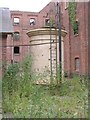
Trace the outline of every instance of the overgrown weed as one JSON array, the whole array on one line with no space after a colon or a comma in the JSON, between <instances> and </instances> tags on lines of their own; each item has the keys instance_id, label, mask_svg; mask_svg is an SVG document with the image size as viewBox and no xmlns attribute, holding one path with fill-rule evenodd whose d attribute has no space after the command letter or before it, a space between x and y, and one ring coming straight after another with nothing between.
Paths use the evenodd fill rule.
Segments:
<instances>
[{"instance_id":1,"label":"overgrown weed","mask_svg":"<svg viewBox=\"0 0 90 120\"><path fill-rule=\"evenodd\" d=\"M32 60L31 58L28 58L20 64L16 64L9 66L3 79L3 112L5 113L12 112L14 117L17 118L83 118L87 117L88 96L87 87L83 84L80 82L80 78L77 76L73 76L75 77L71 80L67 80L63 82L60 86L54 85L36 85L34 81L35 78L35 80L37 79L36 76L32 76L35 75L31 72Z\"/></svg>"}]
</instances>

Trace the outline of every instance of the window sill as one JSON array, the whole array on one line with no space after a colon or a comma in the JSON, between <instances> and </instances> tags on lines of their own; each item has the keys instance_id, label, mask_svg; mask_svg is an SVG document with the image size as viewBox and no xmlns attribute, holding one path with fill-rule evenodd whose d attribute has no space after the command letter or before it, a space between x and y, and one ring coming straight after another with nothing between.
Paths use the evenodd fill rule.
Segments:
<instances>
[{"instance_id":1,"label":"window sill","mask_svg":"<svg viewBox=\"0 0 90 120\"><path fill-rule=\"evenodd\" d=\"M20 24L13 24L13 26L20 26Z\"/></svg>"},{"instance_id":2,"label":"window sill","mask_svg":"<svg viewBox=\"0 0 90 120\"><path fill-rule=\"evenodd\" d=\"M18 54L14 53L15 56L20 56L20 53L16 53Z\"/></svg>"},{"instance_id":3,"label":"window sill","mask_svg":"<svg viewBox=\"0 0 90 120\"><path fill-rule=\"evenodd\" d=\"M75 37L79 36L79 34L74 34L74 38Z\"/></svg>"}]
</instances>

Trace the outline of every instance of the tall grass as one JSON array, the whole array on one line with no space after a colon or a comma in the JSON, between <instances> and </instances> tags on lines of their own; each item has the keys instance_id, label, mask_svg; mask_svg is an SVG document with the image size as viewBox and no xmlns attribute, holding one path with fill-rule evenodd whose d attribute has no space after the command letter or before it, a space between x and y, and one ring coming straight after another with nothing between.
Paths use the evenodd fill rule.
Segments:
<instances>
[{"instance_id":1,"label":"tall grass","mask_svg":"<svg viewBox=\"0 0 90 120\"><path fill-rule=\"evenodd\" d=\"M5 113L9 112L13 113L13 117L18 118L79 118L83 118L87 117L87 104L88 100L87 95L87 89L85 85L81 83L79 77L75 76L72 80L64 81L61 85L61 86L38 85L34 84L34 78L36 81L37 77L33 74L31 69L32 67L32 59L31 57L27 57L22 63L18 64L13 64L9 66L3 78L2 84L3 96L3 113Z\"/></svg>"},{"instance_id":2,"label":"tall grass","mask_svg":"<svg viewBox=\"0 0 90 120\"><path fill-rule=\"evenodd\" d=\"M15 63L10 65L6 71L6 72L3 78L2 82L2 86L3 100L3 107L8 110L8 108L11 108L9 107L4 107L8 105L8 102L12 102L9 100L13 98L16 100L13 100L13 102L16 101L17 98L18 100L24 96L27 96L28 97L30 93L31 88L32 90L31 79L31 68L32 62L31 57L27 57L23 62L19 64L20 63ZM11 111L12 113L12 108Z\"/></svg>"}]
</instances>

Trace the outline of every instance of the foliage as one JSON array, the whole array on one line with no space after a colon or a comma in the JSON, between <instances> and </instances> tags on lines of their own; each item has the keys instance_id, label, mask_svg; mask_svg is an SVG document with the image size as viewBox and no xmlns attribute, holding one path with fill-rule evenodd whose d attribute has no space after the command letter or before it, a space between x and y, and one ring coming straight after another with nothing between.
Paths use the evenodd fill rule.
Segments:
<instances>
[{"instance_id":1,"label":"foliage","mask_svg":"<svg viewBox=\"0 0 90 120\"><path fill-rule=\"evenodd\" d=\"M75 0L72 0L72 2L69 2L68 11L71 23L73 30L74 34L78 34L78 22L76 20L76 4Z\"/></svg>"},{"instance_id":2,"label":"foliage","mask_svg":"<svg viewBox=\"0 0 90 120\"><path fill-rule=\"evenodd\" d=\"M42 75L41 78L37 78L31 71L32 65L32 61L31 57L27 57L22 63L18 64L13 64L9 66L6 72L2 82L3 84L3 109L4 113L12 113L14 118L83 118L87 117L88 96L87 89L87 85L86 87L84 83L82 83L80 78L76 76L71 80L65 81L60 85L62 86L52 85L53 86L45 85L40 85L33 84L36 82L32 81L38 79L43 79L44 76L44 79L47 75L47 69L46 71L43 77ZM58 74L59 76L60 71L58 69ZM61 67L57 68L59 69Z\"/></svg>"},{"instance_id":3,"label":"foliage","mask_svg":"<svg viewBox=\"0 0 90 120\"><path fill-rule=\"evenodd\" d=\"M88 96L87 89L85 85L80 83L80 78L75 76L72 80L64 81L61 85L61 87L57 86L52 86L50 89L50 86L46 85L37 85L32 83L32 81L30 82L30 86L27 86L28 82L27 81L27 85L25 82L24 85L28 87L28 90L29 92L27 97L25 93L27 90L23 88L22 89L22 90L17 89L17 91L14 91L13 94L8 97L8 94L5 94L5 99L3 103L4 111L8 112L12 112L14 117L17 118L83 118L87 117ZM20 96L21 90L22 92L22 96ZM10 98L10 99L7 98L11 97Z\"/></svg>"},{"instance_id":4,"label":"foliage","mask_svg":"<svg viewBox=\"0 0 90 120\"><path fill-rule=\"evenodd\" d=\"M19 68L18 64L11 64L6 71L2 81L2 85L4 90L9 92L9 93L14 89L12 88L17 89L17 85L16 87L17 83L17 80L15 80L16 76L17 72L18 74Z\"/></svg>"},{"instance_id":5,"label":"foliage","mask_svg":"<svg viewBox=\"0 0 90 120\"><path fill-rule=\"evenodd\" d=\"M9 99L11 98L9 97L16 93L21 97L24 96L28 96L30 91L30 88L32 88L30 83L31 79L30 73L32 72L30 72L31 68L31 63L32 65L31 60L32 62L31 57L27 57L23 62L19 64L17 63L18 64L14 63L16 64L11 64L8 68L3 78L2 83L2 89L3 97L5 101L4 101L2 102L7 103L5 102L7 99L8 98ZM6 95L7 97L6 99Z\"/></svg>"},{"instance_id":6,"label":"foliage","mask_svg":"<svg viewBox=\"0 0 90 120\"><path fill-rule=\"evenodd\" d=\"M53 16L50 18L50 25L51 27L55 27L55 20Z\"/></svg>"}]
</instances>

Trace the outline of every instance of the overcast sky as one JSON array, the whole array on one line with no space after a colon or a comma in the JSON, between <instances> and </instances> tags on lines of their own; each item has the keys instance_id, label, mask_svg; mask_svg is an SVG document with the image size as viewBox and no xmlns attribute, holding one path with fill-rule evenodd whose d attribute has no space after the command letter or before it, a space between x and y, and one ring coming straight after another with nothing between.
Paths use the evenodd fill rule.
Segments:
<instances>
[{"instance_id":1,"label":"overcast sky","mask_svg":"<svg viewBox=\"0 0 90 120\"><path fill-rule=\"evenodd\" d=\"M1 0L0 1L0 7L6 7L10 9L11 10L16 10L25 11L38 12L50 2L52 1L55 2L59 1L57 2L62 1L64 2L69 0ZM82 2L86 2L90 1L90 0L77 0L75 1ZM71 1L73 0L70 0Z\"/></svg>"},{"instance_id":2,"label":"overcast sky","mask_svg":"<svg viewBox=\"0 0 90 120\"><path fill-rule=\"evenodd\" d=\"M0 0L0 7L6 7L10 9L11 10L16 10L25 11L38 12L45 6L50 2L52 1L50 0Z\"/></svg>"}]
</instances>

